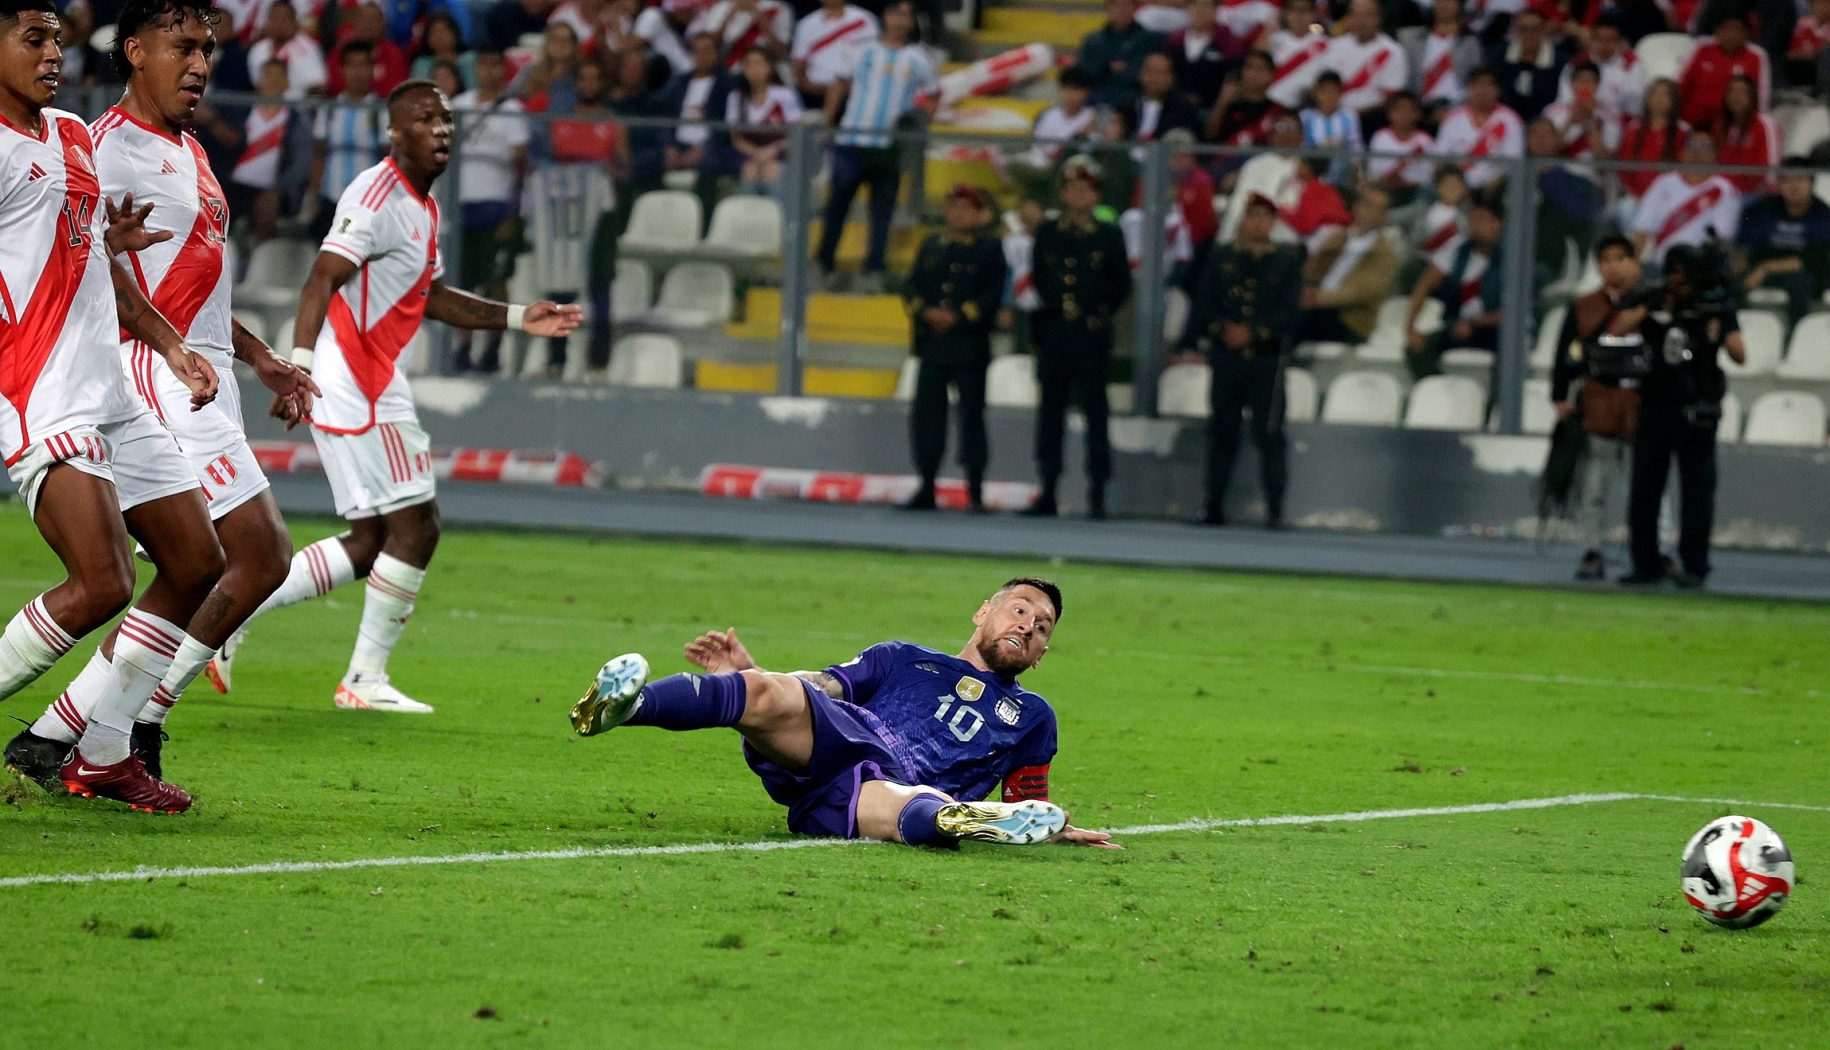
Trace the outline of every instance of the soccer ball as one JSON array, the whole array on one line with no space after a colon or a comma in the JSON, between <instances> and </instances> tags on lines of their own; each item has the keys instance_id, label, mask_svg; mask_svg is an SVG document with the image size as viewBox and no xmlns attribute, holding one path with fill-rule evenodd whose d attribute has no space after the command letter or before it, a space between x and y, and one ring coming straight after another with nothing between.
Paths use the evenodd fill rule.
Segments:
<instances>
[{"instance_id":1,"label":"soccer ball","mask_svg":"<svg viewBox=\"0 0 1830 1050\"><path fill-rule=\"evenodd\" d=\"M1794 883L1794 863L1788 847L1769 826L1758 820L1743 816L1724 816L1709 823L1689 839L1682 856L1682 888L1687 901L1709 922L1732 929L1747 929L1767 921L1782 909Z\"/></svg>"}]
</instances>

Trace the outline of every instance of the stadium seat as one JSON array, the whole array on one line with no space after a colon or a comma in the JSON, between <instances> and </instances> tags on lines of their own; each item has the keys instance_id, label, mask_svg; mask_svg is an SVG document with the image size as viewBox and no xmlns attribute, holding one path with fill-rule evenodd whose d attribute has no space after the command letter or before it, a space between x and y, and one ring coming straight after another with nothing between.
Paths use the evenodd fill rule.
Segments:
<instances>
[{"instance_id":1,"label":"stadium seat","mask_svg":"<svg viewBox=\"0 0 1830 1050\"><path fill-rule=\"evenodd\" d=\"M1485 394L1480 384L1465 376L1436 375L1420 379L1412 389L1405 413L1403 425L1406 429L1471 431L1481 428Z\"/></svg>"},{"instance_id":2,"label":"stadium seat","mask_svg":"<svg viewBox=\"0 0 1830 1050\"><path fill-rule=\"evenodd\" d=\"M1731 391L1724 395L1721 405L1722 415L1718 425L1717 441L1724 443L1738 443L1740 439L1742 413L1739 398Z\"/></svg>"},{"instance_id":3,"label":"stadium seat","mask_svg":"<svg viewBox=\"0 0 1830 1050\"><path fill-rule=\"evenodd\" d=\"M1528 363L1531 370L1537 372L1549 372L1554 365L1557 348L1557 342L1567 315L1567 306L1558 305L1543 313L1539 318L1533 350Z\"/></svg>"},{"instance_id":4,"label":"stadium seat","mask_svg":"<svg viewBox=\"0 0 1830 1050\"><path fill-rule=\"evenodd\" d=\"M709 229L702 247L706 251L742 259L762 259L778 256L781 251L783 221L780 206L774 198L751 196L733 196L723 200L714 208Z\"/></svg>"},{"instance_id":5,"label":"stadium seat","mask_svg":"<svg viewBox=\"0 0 1830 1050\"><path fill-rule=\"evenodd\" d=\"M1164 301L1162 337L1166 347L1173 347L1182 336L1191 312L1191 303L1186 293L1177 288L1170 288L1165 291Z\"/></svg>"},{"instance_id":6,"label":"stadium seat","mask_svg":"<svg viewBox=\"0 0 1830 1050\"><path fill-rule=\"evenodd\" d=\"M1212 374L1210 366L1200 363L1170 365L1164 368L1159 377L1157 395L1157 412L1159 416L1175 416L1205 418L1211 414L1210 389Z\"/></svg>"},{"instance_id":7,"label":"stadium seat","mask_svg":"<svg viewBox=\"0 0 1830 1050\"><path fill-rule=\"evenodd\" d=\"M1447 350L1441 355L1440 364L1444 369L1467 376L1481 382L1491 373L1495 360L1495 352L1475 347L1455 347Z\"/></svg>"},{"instance_id":8,"label":"stadium seat","mask_svg":"<svg viewBox=\"0 0 1830 1050\"><path fill-rule=\"evenodd\" d=\"M1603 282L1596 262L1592 255L1584 262L1580 275L1572 291L1573 296L1581 296L1600 289Z\"/></svg>"},{"instance_id":9,"label":"stadium seat","mask_svg":"<svg viewBox=\"0 0 1830 1050\"><path fill-rule=\"evenodd\" d=\"M1549 434L1554 428L1557 420L1555 407L1550 400L1550 383L1547 378L1527 379L1524 385L1523 395L1522 432L1531 435Z\"/></svg>"},{"instance_id":10,"label":"stadium seat","mask_svg":"<svg viewBox=\"0 0 1830 1050\"><path fill-rule=\"evenodd\" d=\"M703 219L702 206L693 193L670 190L654 190L643 194L635 201L626 230L619 240L619 245L623 250L674 252L691 250L698 246Z\"/></svg>"},{"instance_id":11,"label":"stadium seat","mask_svg":"<svg viewBox=\"0 0 1830 1050\"><path fill-rule=\"evenodd\" d=\"M1337 342L1309 342L1298 345L1294 356L1301 361L1335 361L1346 357L1354 350L1349 344Z\"/></svg>"},{"instance_id":12,"label":"stadium seat","mask_svg":"<svg viewBox=\"0 0 1830 1050\"><path fill-rule=\"evenodd\" d=\"M1798 322L1790 338L1787 353L1775 370L1775 375L1783 380L1830 381L1830 313L1808 314Z\"/></svg>"},{"instance_id":13,"label":"stadium seat","mask_svg":"<svg viewBox=\"0 0 1830 1050\"><path fill-rule=\"evenodd\" d=\"M1284 370L1285 403L1286 421L1295 422L1313 422L1317 417L1320 399L1317 382L1313 374L1306 369L1291 367Z\"/></svg>"},{"instance_id":14,"label":"stadium seat","mask_svg":"<svg viewBox=\"0 0 1830 1050\"><path fill-rule=\"evenodd\" d=\"M734 278L729 268L721 264L700 262L687 262L672 267L663 279L656 304L643 316L646 321L659 327L678 329L704 328L722 324L730 319L735 301Z\"/></svg>"},{"instance_id":15,"label":"stadium seat","mask_svg":"<svg viewBox=\"0 0 1830 1050\"><path fill-rule=\"evenodd\" d=\"M1803 106L1787 107L1781 121L1785 153L1792 155L1807 155L1817 146L1830 139L1830 109L1820 102L1814 102Z\"/></svg>"},{"instance_id":16,"label":"stadium seat","mask_svg":"<svg viewBox=\"0 0 1830 1050\"><path fill-rule=\"evenodd\" d=\"M611 310L613 318L622 319L634 318L646 312L653 303L652 271L646 262L638 260L618 260L611 290Z\"/></svg>"},{"instance_id":17,"label":"stadium seat","mask_svg":"<svg viewBox=\"0 0 1830 1050\"><path fill-rule=\"evenodd\" d=\"M1405 323L1409 310L1409 299L1405 296L1394 296L1385 300L1378 313L1374 329L1365 343L1356 350L1356 357L1370 361L1403 361L1406 351L1406 332ZM1440 300L1430 298L1424 302L1419 314L1417 324L1418 331L1427 334L1440 330L1442 326L1442 308Z\"/></svg>"},{"instance_id":18,"label":"stadium seat","mask_svg":"<svg viewBox=\"0 0 1830 1050\"><path fill-rule=\"evenodd\" d=\"M1634 48L1644 67L1647 83L1660 78L1676 79L1696 47L1696 39L1685 33L1663 32L1650 34L1642 38Z\"/></svg>"},{"instance_id":19,"label":"stadium seat","mask_svg":"<svg viewBox=\"0 0 1830 1050\"><path fill-rule=\"evenodd\" d=\"M1036 361L1034 357L1023 354L1005 356L994 359L988 369L986 380L986 400L988 405L996 407L1033 408L1039 404L1039 387L1036 376Z\"/></svg>"},{"instance_id":20,"label":"stadium seat","mask_svg":"<svg viewBox=\"0 0 1830 1050\"><path fill-rule=\"evenodd\" d=\"M893 398L898 401L909 402L913 399L916 381L920 364L919 359L912 356L905 359L900 369L899 375Z\"/></svg>"},{"instance_id":21,"label":"stadium seat","mask_svg":"<svg viewBox=\"0 0 1830 1050\"><path fill-rule=\"evenodd\" d=\"M250 254L247 271L243 279L232 291L232 300L238 305L265 310L277 310L297 306L300 289L317 256L317 247L310 242L286 238L276 238L261 242Z\"/></svg>"},{"instance_id":22,"label":"stadium seat","mask_svg":"<svg viewBox=\"0 0 1830 1050\"><path fill-rule=\"evenodd\" d=\"M1397 378L1383 372L1365 371L1349 371L1336 376L1328 386L1322 405L1321 420L1326 423L1396 426L1402 411L1403 396Z\"/></svg>"},{"instance_id":23,"label":"stadium seat","mask_svg":"<svg viewBox=\"0 0 1830 1050\"><path fill-rule=\"evenodd\" d=\"M680 342L669 334L643 333L623 337L615 343L606 378L612 385L672 389L682 386L684 370L684 354Z\"/></svg>"},{"instance_id":24,"label":"stadium seat","mask_svg":"<svg viewBox=\"0 0 1830 1050\"><path fill-rule=\"evenodd\" d=\"M1747 444L1807 447L1820 447L1825 443L1826 425L1826 406L1817 395L1796 391L1782 390L1768 392L1757 398L1750 407L1742 440Z\"/></svg>"},{"instance_id":25,"label":"stadium seat","mask_svg":"<svg viewBox=\"0 0 1830 1050\"><path fill-rule=\"evenodd\" d=\"M1722 367L1727 374L1733 377L1765 376L1773 373L1780 361L1784 338L1784 326L1777 316L1763 311L1741 310L1737 315L1747 352L1745 364L1736 364L1725 352L1721 354Z\"/></svg>"},{"instance_id":26,"label":"stadium seat","mask_svg":"<svg viewBox=\"0 0 1830 1050\"><path fill-rule=\"evenodd\" d=\"M1564 260L1560 271L1542 291L1543 297L1566 299L1571 297L1585 270L1583 257L1573 239L1565 238Z\"/></svg>"}]
</instances>

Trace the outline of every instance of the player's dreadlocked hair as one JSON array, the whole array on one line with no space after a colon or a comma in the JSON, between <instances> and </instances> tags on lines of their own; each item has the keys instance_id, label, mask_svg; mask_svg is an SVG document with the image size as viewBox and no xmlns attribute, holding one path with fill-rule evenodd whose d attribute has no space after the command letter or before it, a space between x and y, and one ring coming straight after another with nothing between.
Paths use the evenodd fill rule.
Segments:
<instances>
[{"instance_id":1,"label":"player's dreadlocked hair","mask_svg":"<svg viewBox=\"0 0 1830 1050\"><path fill-rule=\"evenodd\" d=\"M1063 606L1061 590L1052 581L1038 577L1020 577L1009 580L1000 588L1000 592L1023 586L1032 587L1042 592L1050 601L1054 608L1054 614L1057 621L1061 618Z\"/></svg>"},{"instance_id":2,"label":"player's dreadlocked hair","mask_svg":"<svg viewBox=\"0 0 1830 1050\"><path fill-rule=\"evenodd\" d=\"M128 39L151 29L180 25L189 18L197 18L204 24L213 28L221 21L221 13L212 0L127 0L118 18L115 44L109 56L116 75L123 81L130 79L133 69L126 55L125 44Z\"/></svg>"},{"instance_id":3,"label":"player's dreadlocked hair","mask_svg":"<svg viewBox=\"0 0 1830 1050\"><path fill-rule=\"evenodd\" d=\"M0 0L0 21L10 25L18 22L21 15L30 12L36 12L52 15L57 15L57 8L53 0Z\"/></svg>"}]
</instances>

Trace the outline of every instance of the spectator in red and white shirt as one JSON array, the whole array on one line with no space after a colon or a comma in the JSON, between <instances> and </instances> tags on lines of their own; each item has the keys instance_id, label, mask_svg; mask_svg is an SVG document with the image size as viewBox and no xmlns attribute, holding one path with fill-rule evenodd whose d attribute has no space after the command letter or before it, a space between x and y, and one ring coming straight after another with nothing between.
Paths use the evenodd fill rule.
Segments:
<instances>
[{"instance_id":1,"label":"spectator in red and white shirt","mask_svg":"<svg viewBox=\"0 0 1830 1050\"><path fill-rule=\"evenodd\" d=\"M1478 41L1467 32L1462 0L1433 0L1431 7L1431 23L1427 34L1412 37L1407 50L1413 90L1426 108L1438 118L1449 109L1465 101L1464 77L1482 62Z\"/></svg>"},{"instance_id":2,"label":"spectator in red and white shirt","mask_svg":"<svg viewBox=\"0 0 1830 1050\"><path fill-rule=\"evenodd\" d=\"M1217 13L1217 22L1246 46L1251 46L1278 25L1279 5L1265 0L1224 0Z\"/></svg>"},{"instance_id":3,"label":"spectator in red and white shirt","mask_svg":"<svg viewBox=\"0 0 1830 1050\"><path fill-rule=\"evenodd\" d=\"M1624 122L1617 156L1621 159L1648 162L1677 162L1691 130L1678 115L1680 104L1676 83L1668 78L1659 78L1648 87L1640 114ZM1661 172L1652 169L1621 168L1618 173L1622 189L1629 199L1641 197Z\"/></svg>"},{"instance_id":4,"label":"spectator in red and white shirt","mask_svg":"<svg viewBox=\"0 0 1830 1050\"><path fill-rule=\"evenodd\" d=\"M823 107L826 91L834 80L846 76L856 65L856 51L877 39L880 31L876 18L865 10L842 0L823 0L820 7L803 17L795 27L790 53L796 86L808 107Z\"/></svg>"},{"instance_id":5,"label":"spectator in red and white shirt","mask_svg":"<svg viewBox=\"0 0 1830 1050\"><path fill-rule=\"evenodd\" d=\"M1317 21L1314 0L1288 0L1284 8L1282 25L1262 40L1259 47L1270 56L1273 68L1271 81L1265 92L1271 101L1284 110L1295 113L1306 105L1309 89L1326 65L1329 40Z\"/></svg>"},{"instance_id":6,"label":"spectator in red and white shirt","mask_svg":"<svg viewBox=\"0 0 1830 1050\"><path fill-rule=\"evenodd\" d=\"M752 48L761 47L773 61L787 57L794 28L793 10L787 5L770 0L720 0L702 12L689 29L688 36L700 32L712 32L724 43L726 67L735 70Z\"/></svg>"},{"instance_id":7,"label":"spectator in red and white shirt","mask_svg":"<svg viewBox=\"0 0 1830 1050\"><path fill-rule=\"evenodd\" d=\"M1412 241L1418 254L1426 258L1441 250L1466 232L1466 206L1470 193L1465 174L1459 166L1443 162L1436 167L1432 182L1433 200L1420 221L1413 229Z\"/></svg>"},{"instance_id":8,"label":"spectator in red and white shirt","mask_svg":"<svg viewBox=\"0 0 1830 1050\"><path fill-rule=\"evenodd\" d=\"M803 110L798 94L777 80L773 63L764 47L754 46L744 57L739 67L740 83L728 98L726 120L733 125L785 126L800 120ZM779 182L787 143L785 132L733 131L730 136L731 144L741 157L742 192L770 196Z\"/></svg>"},{"instance_id":9,"label":"spectator in red and white shirt","mask_svg":"<svg viewBox=\"0 0 1830 1050\"><path fill-rule=\"evenodd\" d=\"M1386 107L1387 125L1371 135L1365 174L1367 179L1387 192L1394 204L1401 207L1410 203L1420 188L1430 179L1432 164L1427 155L1436 150L1435 138L1421 128L1422 109L1416 96L1407 90L1393 94ZM1380 155L1406 155L1414 159Z\"/></svg>"},{"instance_id":10,"label":"spectator in red and white shirt","mask_svg":"<svg viewBox=\"0 0 1830 1050\"><path fill-rule=\"evenodd\" d=\"M1597 102L1604 116L1617 122L1640 112L1647 84L1644 65L1627 45L1616 16L1610 13L1602 18L1589 33L1589 47L1564 68L1559 87L1558 102L1567 101L1572 93L1571 85L1572 71L1579 62L1592 62L1599 71Z\"/></svg>"},{"instance_id":11,"label":"spectator in red and white shirt","mask_svg":"<svg viewBox=\"0 0 1830 1050\"><path fill-rule=\"evenodd\" d=\"M327 90L333 94L340 94L344 88L341 70L341 54L351 41L361 41L370 45L375 70L373 90L382 99L408 76L409 64L404 51L388 37L386 16L376 3L364 3L355 8L349 19L349 28L340 34L340 40L330 57Z\"/></svg>"},{"instance_id":12,"label":"spectator in red and white shirt","mask_svg":"<svg viewBox=\"0 0 1830 1050\"><path fill-rule=\"evenodd\" d=\"M1619 146L1620 124L1602 110L1599 100L1601 74L1596 64L1585 60L1573 64L1570 70L1571 93L1568 99L1548 105L1542 115L1554 127L1561 144L1558 155L1570 160L1580 161L1611 157ZM1572 165L1571 170L1593 181L1599 181L1598 172L1590 165Z\"/></svg>"},{"instance_id":13,"label":"spectator in red and white shirt","mask_svg":"<svg viewBox=\"0 0 1830 1050\"><path fill-rule=\"evenodd\" d=\"M1466 85L1468 102L1445 116L1436 133L1437 150L1442 154L1479 157L1518 158L1524 155L1524 129L1519 114L1501 104L1497 76L1490 68L1480 68L1469 74ZM1465 168L1468 184L1475 189L1482 189L1504 178L1508 169L1491 163L1473 162Z\"/></svg>"},{"instance_id":14,"label":"spectator in red and white shirt","mask_svg":"<svg viewBox=\"0 0 1830 1050\"><path fill-rule=\"evenodd\" d=\"M1278 216L1281 225L1294 233L1307 250L1313 251L1332 234L1352 222L1352 218L1339 191L1324 179L1330 161L1326 155L1314 156L1302 155L1297 158L1293 181L1294 203L1278 206Z\"/></svg>"},{"instance_id":15,"label":"spectator in red and white shirt","mask_svg":"<svg viewBox=\"0 0 1830 1050\"><path fill-rule=\"evenodd\" d=\"M285 63L287 70L287 99L299 99L311 94L323 94L328 77L323 49L314 38L300 31L296 12L290 0L275 0L268 7L260 38L248 50L248 63L251 79L259 80L261 68L269 59L277 59Z\"/></svg>"},{"instance_id":16,"label":"spectator in red and white shirt","mask_svg":"<svg viewBox=\"0 0 1830 1050\"><path fill-rule=\"evenodd\" d=\"M1343 78L1343 107L1359 112L1364 127L1383 119L1383 106L1391 94L1405 87L1409 79L1408 62L1402 49L1393 38L1381 31L1381 16L1377 0L1351 0L1345 21L1348 30L1329 43L1325 65Z\"/></svg>"},{"instance_id":17,"label":"spectator in red and white shirt","mask_svg":"<svg viewBox=\"0 0 1830 1050\"><path fill-rule=\"evenodd\" d=\"M1755 84L1758 107L1762 112L1768 109L1772 77L1769 58L1764 49L1750 42L1746 23L1740 15L1729 14L1718 23L1714 39L1700 43L1683 69L1678 79L1682 102L1680 114L1691 127L1702 129L1712 127L1720 116L1729 81L1738 73L1746 74Z\"/></svg>"},{"instance_id":18,"label":"spectator in red and white shirt","mask_svg":"<svg viewBox=\"0 0 1830 1050\"><path fill-rule=\"evenodd\" d=\"M1665 173L1654 180L1641 199L1629 230L1641 257L1660 265L1671 247L1678 245L1699 245L1713 237L1732 241L1738 229L1742 197L1725 177L1689 168ZM1687 138L1681 158L1687 165L1711 165L1717 160L1713 139L1702 133Z\"/></svg>"},{"instance_id":19,"label":"spectator in red and white shirt","mask_svg":"<svg viewBox=\"0 0 1830 1050\"><path fill-rule=\"evenodd\" d=\"M1777 167L1783 152L1783 133L1774 118L1755 109L1755 87L1751 79L1737 74L1729 83L1725 94L1723 112L1710 134L1716 145L1718 162L1725 165ZM1724 176L1744 195L1756 193L1774 184L1771 173L1729 173Z\"/></svg>"},{"instance_id":20,"label":"spectator in red and white shirt","mask_svg":"<svg viewBox=\"0 0 1830 1050\"><path fill-rule=\"evenodd\" d=\"M1823 59L1830 48L1830 0L1812 0L1810 15L1798 18L1787 50L1786 61L1786 82L1792 85L1814 87L1819 96L1829 94L1830 64Z\"/></svg>"}]
</instances>

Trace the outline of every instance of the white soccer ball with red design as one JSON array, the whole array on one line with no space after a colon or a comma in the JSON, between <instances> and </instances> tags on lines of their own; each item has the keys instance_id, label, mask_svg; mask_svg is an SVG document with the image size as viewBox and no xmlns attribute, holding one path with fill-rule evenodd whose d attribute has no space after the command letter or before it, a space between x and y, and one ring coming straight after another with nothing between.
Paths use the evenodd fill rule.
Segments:
<instances>
[{"instance_id":1,"label":"white soccer ball with red design","mask_svg":"<svg viewBox=\"0 0 1830 1050\"><path fill-rule=\"evenodd\" d=\"M1767 824L1749 817L1735 815L1718 818L1697 832L1684 848L1682 863L1682 886L1686 899L1707 920L1722 927L1742 929L1759 925L1776 915L1783 907L1795 882L1794 862L1786 844Z\"/></svg>"}]
</instances>

